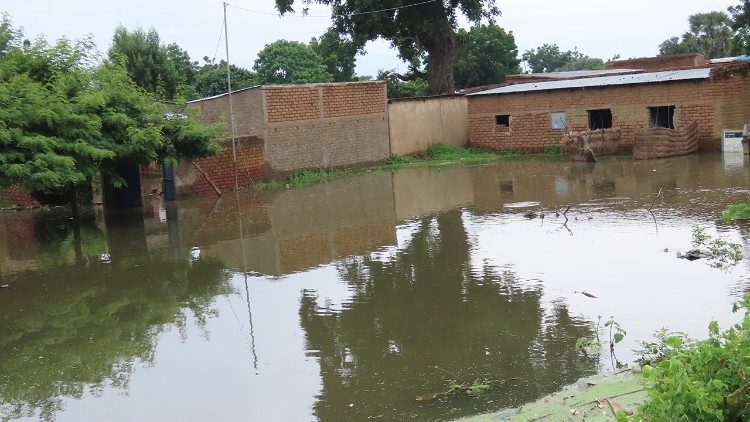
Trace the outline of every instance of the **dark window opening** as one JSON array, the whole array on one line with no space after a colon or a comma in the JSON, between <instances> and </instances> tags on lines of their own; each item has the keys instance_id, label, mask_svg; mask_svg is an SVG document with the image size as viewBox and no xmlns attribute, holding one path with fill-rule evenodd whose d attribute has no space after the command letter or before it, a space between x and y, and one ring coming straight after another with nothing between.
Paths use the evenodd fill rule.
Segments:
<instances>
[{"instance_id":1,"label":"dark window opening","mask_svg":"<svg viewBox=\"0 0 750 422\"><path fill-rule=\"evenodd\" d=\"M496 115L495 118L496 125L509 127L510 123L510 115Z\"/></svg>"},{"instance_id":2,"label":"dark window opening","mask_svg":"<svg viewBox=\"0 0 750 422\"><path fill-rule=\"evenodd\" d=\"M653 128L663 127L664 128L674 129L674 116L675 106L661 106L657 107L649 107L650 117L650 127Z\"/></svg>"},{"instance_id":3,"label":"dark window opening","mask_svg":"<svg viewBox=\"0 0 750 422\"><path fill-rule=\"evenodd\" d=\"M599 129L612 128L612 113L610 109L598 109L596 110L588 110L589 118L589 129L594 130Z\"/></svg>"}]
</instances>

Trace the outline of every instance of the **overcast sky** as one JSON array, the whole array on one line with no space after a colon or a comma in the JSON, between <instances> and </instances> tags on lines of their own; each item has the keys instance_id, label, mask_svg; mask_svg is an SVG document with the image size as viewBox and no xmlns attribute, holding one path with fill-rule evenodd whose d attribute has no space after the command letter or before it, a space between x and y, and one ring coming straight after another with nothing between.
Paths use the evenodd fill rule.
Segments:
<instances>
[{"instance_id":1,"label":"overcast sky","mask_svg":"<svg viewBox=\"0 0 750 422\"><path fill-rule=\"evenodd\" d=\"M545 43L557 43L563 49L577 48L584 54L605 59L619 53L623 58L655 55L661 42L671 36L681 34L687 30L687 17L694 13L725 9L731 5L738 4L740 0L535 0L499 0L497 4L503 12L497 23L514 34L520 53ZM23 27L28 38L42 34L50 38L76 38L89 33L93 34L101 51L106 52L115 27L119 24L132 28L139 26L156 28L165 43L175 42L188 51L194 60L201 60L203 56L224 58L223 42L217 50L222 18L222 2L210 0L134 0L122 1L82 0L0 0L0 9L10 14L15 25ZM329 11L326 7L312 6L309 14L324 17L279 17L274 15L273 0L232 0L232 5L269 14L251 12L228 7L228 20L231 62L249 68L264 45L280 38L308 42L312 36L321 35L330 24ZM367 55L358 57L357 75L373 75L381 68L406 69L386 42L380 40L366 45ZM301 1L297 0L297 10L301 9Z\"/></svg>"}]
</instances>

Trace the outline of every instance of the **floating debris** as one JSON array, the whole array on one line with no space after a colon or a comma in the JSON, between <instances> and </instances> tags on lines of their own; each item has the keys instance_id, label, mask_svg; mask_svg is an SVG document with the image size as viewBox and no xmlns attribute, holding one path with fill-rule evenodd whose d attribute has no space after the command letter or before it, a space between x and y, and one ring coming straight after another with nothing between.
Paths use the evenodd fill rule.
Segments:
<instances>
[{"instance_id":1,"label":"floating debris","mask_svg":"<svg viewBox=\"0 0 750 422\"><path fill-rule=\"evenodd\" d=\"M520 202L505 204L504 205L505 208L515 208L513 209L522 208L526 208L535 207L540 205L540 202L534 201L523 201L521 202Z\"/></svg>"}]
</instances>

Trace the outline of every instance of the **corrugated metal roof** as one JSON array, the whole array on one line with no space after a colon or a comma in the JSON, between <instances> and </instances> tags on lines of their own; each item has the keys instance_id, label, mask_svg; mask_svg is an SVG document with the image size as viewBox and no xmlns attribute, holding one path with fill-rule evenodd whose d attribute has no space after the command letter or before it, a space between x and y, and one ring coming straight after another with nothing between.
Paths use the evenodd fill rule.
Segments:
<instances>
[{"instance_id":1,"label":"corrugated metal roof","mask_svg":"<svg viewBox=\"0 0 750 422\"><path fill-rule=\"evenodd\" d=\"M641 69L604 69L600 70L590 70L568 71L547 72L513 75L509 75L521 79L525 77L544 77L558 79L575 78L599 76L606 76L620 74L641 72Z\"/></svg>"},{"instance_id":2,"label":"corrugated metal roof","mask_svg":"<svg viewBox=\"0 0 750 422\"><path fill-rule=\"evenodd\" d=\"M630 74L555 81L540 82L511 85L492 89L471 94L469 96L487 95L550 90L583 88L651 83L700 79L707 79L710 75L710 69L706 68L655 72Z\"/></svg>"}]
</instances>

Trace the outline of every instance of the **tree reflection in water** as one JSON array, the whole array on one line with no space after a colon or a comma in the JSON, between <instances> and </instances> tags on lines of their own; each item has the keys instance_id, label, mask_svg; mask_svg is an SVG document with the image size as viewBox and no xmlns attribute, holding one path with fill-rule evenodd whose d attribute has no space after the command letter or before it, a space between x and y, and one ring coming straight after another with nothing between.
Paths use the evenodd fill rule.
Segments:
<instances>
[{"instance_id":1,"label":"tree reflection in water","mask_svg":"<svg viewBox=\"0 0 750 422\"><path fill-rule=\"evenodd\" d=\"M228 273L220 261L205 258L189 259L186 252L181 259L169 260L159 254L131 254L121 259L106 260L108 247L106 236L92 224L61 223L57 221L43 223L43 229L49 233L47 253L34 269L3 277L11 285L0 294L0 375L0 402L5 403L0 412L2 419L37 415L44 420L53 420L67 398L80 398L86 394L100 395L107 388L127 389L134 366L139 363L153 364L157 337L171 327L176 327L184 337L189 319L205 330L206 319L213 315L212 303L216 295L231 293Z\"/></svg>"},{"instance_id":2,"label":"tree reflection in water","mask_svg":"<svg viewBox=\"0 0 750 422\"><path fill-rule=\"evenodd\" d=\"M571 317L564 303L555 303L545 310L541 301L542 285L519 282L511 270L500 271L490 266L473 268L470 260L472 247L463 224L461 210L422 220L407 246L385 260L375 255L347 260L340 265L340 274L355 290L354 298L338 312L320 309L315 292L306 292L301 299L300 317L308 349L317 351L323 384L314 412L320 420L361 420L378 417L382 420L425 419L449 419L468 414L515 405L539 397L596 370L597 358L587 359L577 355L574 346L577 338L592 334L591 322ZM427 403L415 402L415 396L446 390L446 372L431 369L436 365L468 382L481 375L494 380L520 378L510 385L512 395L501 387L477 399L453 396Z\"/></svg>"}]
</instances>

